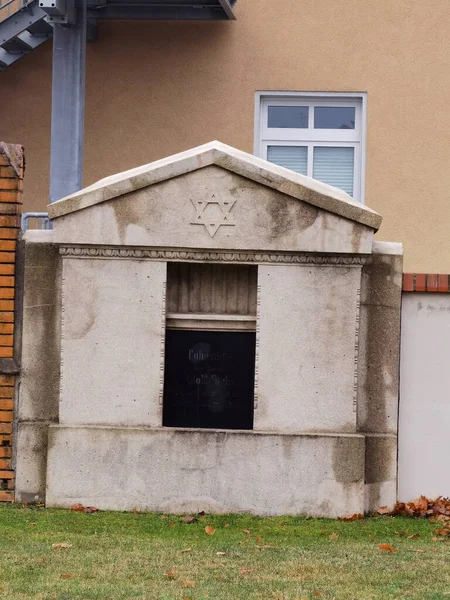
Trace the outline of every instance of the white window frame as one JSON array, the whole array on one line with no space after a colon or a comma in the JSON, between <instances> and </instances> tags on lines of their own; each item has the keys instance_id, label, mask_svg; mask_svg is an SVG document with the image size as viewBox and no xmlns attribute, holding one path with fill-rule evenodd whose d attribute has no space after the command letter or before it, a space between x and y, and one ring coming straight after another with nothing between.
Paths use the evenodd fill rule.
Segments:
<instances>
[{"instance_id":1,"label":"white window frame","mask_svg":"<svg viewBox=\"0 0 450 600\"><path fill-rule=\"evenodd\" d=\"M267 147L275 145L290 146L308 146L308 176L313 177L313 166L312 155L314 146L326 146L353 147L355 152L354 159L354 183L353 198L361 203L365 201L366 144L367 126L367 92L307 92L275 91L258 91L255 95L255 112L254 155L267 159ZM278 106L328 106L355 107L355 129L314 129L314 110L309 111L309 128L271 128L267 127L268 119L268 105L274 103Z\"/></svg>"}]
</instances>

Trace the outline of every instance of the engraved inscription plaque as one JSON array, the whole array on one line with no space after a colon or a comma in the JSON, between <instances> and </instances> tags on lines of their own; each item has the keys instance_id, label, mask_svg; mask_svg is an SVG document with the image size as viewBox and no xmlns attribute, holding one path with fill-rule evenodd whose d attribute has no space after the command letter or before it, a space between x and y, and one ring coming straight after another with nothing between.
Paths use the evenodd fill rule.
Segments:
<instances>
[{"instance_id":1,"label":"engraved inscription plaque","mask_svg":"<svg viewBox=\"0 0 450 600\"><path fill-rule=\"evenodd\" d=\"M166 330L166 341L163 416L163 425L173 427L212 428L225 429L253 429L253 409L255 358L255 332L182 331L178 330Z\"/></svg>"}]
</instances>

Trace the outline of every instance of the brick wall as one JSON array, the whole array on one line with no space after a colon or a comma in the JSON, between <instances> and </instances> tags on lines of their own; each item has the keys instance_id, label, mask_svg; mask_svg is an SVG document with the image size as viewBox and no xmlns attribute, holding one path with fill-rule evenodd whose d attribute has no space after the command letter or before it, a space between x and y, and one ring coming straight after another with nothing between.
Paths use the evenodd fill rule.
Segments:
<instances>
[{"instance_id":1,"label":"brick wall","mask_svg":"<svg viewBox=\"0 0 450 600\"><path fill-rule=\"evenodd\" d=\"M16 376L18 372L18 366L15 360L15 269L17 240L20 230L20 221L22 209L22 191L24 168L23 147L0 142L0 501L14 501L14 473L12 461L13 425L15 390Z\"/></svg>"},{"instance_id":2,"label":"brick wall","mask_svg":"<svg viewBox=\"0 0 450 600\"><path fill-rule=\"evenodd\" d=\"M403 276L403 292L431 292L450 293L450 276L447 274L427 274L405 273Z\"/></svg>"}]
</instances>

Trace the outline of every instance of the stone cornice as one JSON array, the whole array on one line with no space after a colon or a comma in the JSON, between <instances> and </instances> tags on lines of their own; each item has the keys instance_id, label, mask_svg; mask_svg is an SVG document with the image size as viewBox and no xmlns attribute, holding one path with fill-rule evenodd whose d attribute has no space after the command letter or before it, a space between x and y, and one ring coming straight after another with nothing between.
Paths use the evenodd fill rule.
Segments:
<instances>
[{"instance_id":1,"label":"stone cornice","mask_svg":"<svg viewBox=\"0 0 450 600\"><path fill-rule=\"evenodd\" d=\"M183 250L139 248L101 247L71 246L60 246L59 251L61 256L69 258L126 259L187 262L199 262L242 263L296 265L322 265L354 267L362 267L366 262L368 257L357 255L325 255L273 252L238 251L234 252L230 251Z\"/></svg>"}]
</instances>

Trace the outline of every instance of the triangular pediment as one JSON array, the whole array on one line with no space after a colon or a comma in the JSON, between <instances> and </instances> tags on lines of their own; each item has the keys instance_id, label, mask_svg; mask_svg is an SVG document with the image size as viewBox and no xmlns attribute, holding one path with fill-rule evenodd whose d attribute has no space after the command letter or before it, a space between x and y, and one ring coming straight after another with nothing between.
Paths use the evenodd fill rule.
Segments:
<instances>
[{"instance_id":1,"label":"triangular pediment","mask_svg":"<svg viewBox=\"0 0 450 600\"><path fill-rule=\"evenodd\" d=\"M48 208L50 218L54 220L59 218L96 205L119 198L125 195L198 170L213 165L312 206L376 230L380 227L382 218L378 213L354 200L343 191L269 162L216 141L103 179L75 193L52 204ZM217 220L208 223L207 227L211 233L216 227L225 224L232 208L229 204L221 207L218 200L220 209L226 208L223 222L219 224ZM195 207L197 211L197 218L201 220L205 208L200 204Z\"/></svg>"}]
</instances>

